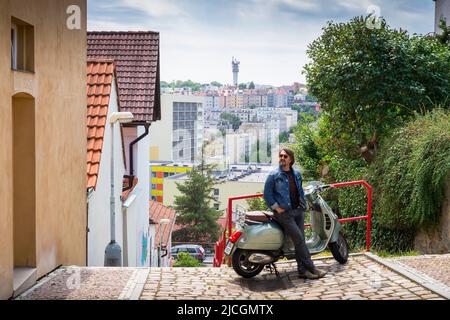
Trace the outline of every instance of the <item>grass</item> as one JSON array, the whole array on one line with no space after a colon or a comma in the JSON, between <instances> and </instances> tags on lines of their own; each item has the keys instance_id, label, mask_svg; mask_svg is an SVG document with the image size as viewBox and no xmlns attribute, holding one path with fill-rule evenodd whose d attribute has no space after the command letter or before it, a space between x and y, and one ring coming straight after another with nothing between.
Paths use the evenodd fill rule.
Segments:
<instances>
[{"instance_id":1,"label":"grass","mask_svg":"<svg viewBox=\"0 0 450 320\"><path fill-rule=\"evenodd\" d=\"M384 251L379 251L373 252L380 257L385 258L389 258L407 256L416 256L420 255L420 253L416 251L412 250L410 251L408 251L396 253L391 253Z\"/></svg>"}]
</instances>

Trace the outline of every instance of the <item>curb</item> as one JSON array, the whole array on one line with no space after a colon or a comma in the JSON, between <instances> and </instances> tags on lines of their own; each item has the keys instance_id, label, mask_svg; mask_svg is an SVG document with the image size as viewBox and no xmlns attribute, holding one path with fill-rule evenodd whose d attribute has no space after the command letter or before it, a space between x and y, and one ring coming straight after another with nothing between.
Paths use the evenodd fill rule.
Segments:
<instances>
[{"instance_id":1,"label":"curb","mask_svg":"<svg viewBox=\"0 0 450 320\"><path fill-rule=\"evenodd\" d=\"M126 285L119 297L118 300L139 300L142 293L150 271L150 268L137 268L134 273Z\"/></svg>"},{"instance_id":2,"label":"curb","mask_svg":"<svg viewBox=\"0 0 450 320\"><path fill-rule=\"evenodd\" d=\"M401 275L413 281L446 299L450 299L450 288L447 287L434 280L429 277L419 273L415 270L411 269L392 261L388 261L380 257L369 252L365 252L364 255L376 262L383 265L388 268Z\"/></svg>"}]
</instances>

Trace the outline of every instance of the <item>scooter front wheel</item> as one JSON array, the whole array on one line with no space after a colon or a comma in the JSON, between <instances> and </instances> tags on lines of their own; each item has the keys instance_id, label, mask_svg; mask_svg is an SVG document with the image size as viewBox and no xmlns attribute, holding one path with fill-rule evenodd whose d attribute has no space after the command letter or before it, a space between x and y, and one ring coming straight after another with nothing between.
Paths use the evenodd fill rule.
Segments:
<instances>
[{"instance_id":1,"label":"scooter front wheel","mask_svg":"<svg viewBox=\"0 0 450 320\"><path fill-rule=\"evenodd\" d=\"M328 246L333 256L339 263L344 264L347 262L349 254L349 250L347 242L345 238L341 232L340 231L337 241L333 243L329 243L329 245Z\"/></svg>"},{"instance_id":2,"label":"scooter front wheel","mask_svg":"<svg viewBox=\"0 0 450 320\"><path fill-rule=\"evenodd\" d=\"M255 264L248 261L248 257L250 256L251 252L247 250L237 249L232 256L232 266L236 273L245 278L250 278L254 277L260 273L264 269L264 265L259 264Z\"/></svg>"}]
</instances>

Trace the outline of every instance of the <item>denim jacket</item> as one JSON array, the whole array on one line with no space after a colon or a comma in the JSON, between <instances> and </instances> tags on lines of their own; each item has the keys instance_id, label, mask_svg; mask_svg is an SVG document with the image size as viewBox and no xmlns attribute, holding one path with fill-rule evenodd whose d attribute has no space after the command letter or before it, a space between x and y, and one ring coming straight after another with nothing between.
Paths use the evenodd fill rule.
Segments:
<instances>
[{"instance_id":1,"label":"denim jacket","mask_svg":"<svg viewBox=\"0 0 450 320\"><path fill-rule=\"evenodd\" d=\"M288 173L284 172L280 166L279 168L271 172L267 178L265 183L264 190L264 199L267 206L273 210L280 207L286 210L292 209L290 197L289 182L289 178ZM299 195L301 199L300 203L306 203L304 193L302 186L302 177L300 172L292 168L294 172L295 180L298 190Z\"/></svg>"}]
</instances>

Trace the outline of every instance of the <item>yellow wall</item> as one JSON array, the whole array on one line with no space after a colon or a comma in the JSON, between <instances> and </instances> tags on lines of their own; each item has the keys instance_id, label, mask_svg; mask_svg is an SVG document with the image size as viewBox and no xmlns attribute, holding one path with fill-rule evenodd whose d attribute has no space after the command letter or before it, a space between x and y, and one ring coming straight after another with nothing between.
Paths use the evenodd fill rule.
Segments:
<instances>
[{"instance_id":1,"label":"yellow wall","mask_svg":"<svg viewBox=\"0 0 450 320\"><path fill-rule=\"evenodd\" d=\"M151 166L151 173L156 172L154 173L161 172L165 172L177 174L184 173L192 170L192 168L190 167L183 167L167 166L163 166L153 165L155 166ZM160 178L152 177L151 175L151 184L164 184L164 178ZM164 190L162 190L151 189L151 196L163 196L164 194ZM163 188L164 189L164 185Z\"/></svg>"},{"instance_id":2,"label":"yellow wall","mask_svg":"<svg viewBox=\"0 0 450 320\"><path fill-rule=\"evenodd\" d=\"M0 35L10 35L11 17L17 18L34 26L34 73L12 71L10 57L10 36L0 36L0 144L2 148L0 155L0 168L2 176L0 183L0 299L12 296L14 258L13 230L13 189L13 123L12 98L15 94L26 93L34 98L35 118L35 206L36 228L35 233L37 274L39 278L62 264L84 265L86 252L86 126L86 0L1 0L0 5ZM66 10L69 5L78 5L81 10L81 30L69 30L66 25L67 15Z\"/></svg>"}]
</instances>

